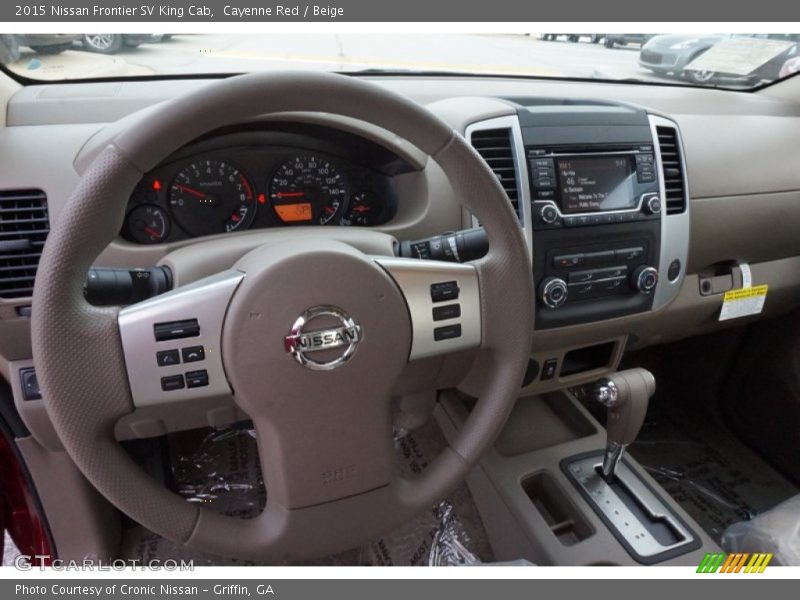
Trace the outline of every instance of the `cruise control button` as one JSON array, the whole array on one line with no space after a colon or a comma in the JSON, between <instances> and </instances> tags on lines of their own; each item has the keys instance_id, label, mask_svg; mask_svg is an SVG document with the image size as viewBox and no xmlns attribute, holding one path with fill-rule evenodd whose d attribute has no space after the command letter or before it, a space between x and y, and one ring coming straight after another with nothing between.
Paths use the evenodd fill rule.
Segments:
<instances>
[{"instance_id":1,"label":"cruise control button","mask_svg":"<svg viewBox=\"0 0 800 600\"><path fill-rule=\"evenodd\" d=\"M457 299L460 291L456 281L435 283L431 285L431 298L433 302L439 302Z\"/></svg>"},{"instance_id":2,"label":"cruise control button","mask_svg":"<svg viewBox=\"0 0 800 600\"><path fill-rule=\"evenodd\" d=\"M460 304L451 304L446 306L434 307L432 310L433 321L437 321L446 320L460 317L461 313Z\"/></svg>"},{"instance_id":3,"label":"cruise control button","mask_svg":"<svg viewBox=\"0 0 800 600\"><path fill-rule=\"evenodd\" d=\"M188 388L194 388L207 386L209 382L208 374L206 370L197 370L197 371L186 372L186 384Z\"/></svg>"},{"instance_id":4,"label":"cruise control button","mask_svg":"<svg viewBox=\"0 0 800 600\"><path fill-rule=\"evenodd\" d=\"M461 336L461 324L448 325L450 326L439 327L434 329L434 341L442 341L457 338Z\"/></svg>"},{"instance_id":5,"label":"cruise control button","mask_svg":"<svg viewBox=\"0 0 800 600\"><path fill-rule=\"evenodd\" d=\"M183 375L178 374L164 377L161 378L161 387L163 391L172 391L184 388L184 379Z\"/></svg>"},{"instance_id":6,"label":"cruise control button","mask_svg":"<svg viewBox=\"0 0 800 600\"><path fill-rule=\"evenodd\" d=\"M173 350L158 351L156 355L157 361L159 367L176 365L180 363L179 351L176 349L171 349Z\"/></svg>"},{"instance_id":7,"label":"cruise control button","mask_svg":"<svg viewBox=\"0 0 800 600\"><path fill-rule=\"evenodd\" d=\"M191 347L183 348L181 351L184 363L200 361L204 360L205 356L203 346L193 346Z\"/></svg>"}]
</instances>

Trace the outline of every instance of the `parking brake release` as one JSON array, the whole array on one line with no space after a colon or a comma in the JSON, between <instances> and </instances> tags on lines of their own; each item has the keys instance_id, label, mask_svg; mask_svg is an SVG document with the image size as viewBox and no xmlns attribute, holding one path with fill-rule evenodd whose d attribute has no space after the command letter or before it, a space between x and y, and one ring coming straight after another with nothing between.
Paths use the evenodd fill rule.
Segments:
<instances>
[{"instance_id":1,"label":"parking brake release","mask_svg":"<svg viewBox=\"0 0 800 600\"><path fill-rule=\"evenodd\" d=\"M609 483L613 481L617 466L629 444L635 440L643 424L650 398L655 392L655 379L652 373L640 367L616 373L595 383L591 397L608 408L607 423L607 440L602 469L603 478Z\"/></svg>"}]
</instances>

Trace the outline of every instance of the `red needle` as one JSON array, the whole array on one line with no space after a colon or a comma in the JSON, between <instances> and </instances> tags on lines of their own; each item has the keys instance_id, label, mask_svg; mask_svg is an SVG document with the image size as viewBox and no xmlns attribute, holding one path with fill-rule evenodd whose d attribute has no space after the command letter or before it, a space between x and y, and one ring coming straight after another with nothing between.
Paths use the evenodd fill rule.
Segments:
<instances>
[{"instance_id":1,"label":"red needle","mask_svg":"<svg viewBox=\"0 0 800 600\"><path fill-rule=\"evenodd\" d=\"M280 192L275 194L275 196L279 199L295 197L302 197L306 194L303 192Z\"/></svg>"},{"instance_id":2,"label":"red needle","mask_svg":"<svg viewBox=\"0 0 800 600\"><path fill-rule=\"evenodd\" d=\"M356 206L351 210L353 210L360 213L362 212L366 212L370 210L370 208L366 206Z\"/></svg>"},{"instance_id":3,"label":"red needle","mask_svg":"<svg viewBox=\"0 0 800 600\"><path fill-rule=\"evenodd\" d=\"M162 234L158 231L148 226L144 226L146 227L143 227L143 231L156 238L160 238Z\"/></svg>"},{"instance_id":4,"label":"red needle","mask_svg":"<svg viewBox=\"0 0 800 600\"><path fill-rule=\"evenodd\" d=\"M181 184L174 184L183 191L202 199L204 199L207 197L204 193L194 189Z\"/></svg>"}]
</instances>

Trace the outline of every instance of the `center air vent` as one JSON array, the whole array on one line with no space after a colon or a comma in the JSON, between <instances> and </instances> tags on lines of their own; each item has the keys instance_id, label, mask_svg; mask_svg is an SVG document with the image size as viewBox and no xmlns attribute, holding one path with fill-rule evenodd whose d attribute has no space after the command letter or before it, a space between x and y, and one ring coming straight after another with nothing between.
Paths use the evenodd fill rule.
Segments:
<instances>
[{"instance_id":1,"label":"center air vent","mask_svg":"<svg viewBox=\"0 0 800 600\"><path fill-rule=\"evenodd\" d=\"M498 179L510 200L518 217L521 218L519 203L519 183L517 177L517 168L515 163L512 136L512 130L507 128L476 130L471 133L470 143L486 162Z\"/></svg>"},{"instance_id":2,"label":"center air vent","mask_svg":"<svg viewBox=\"0 0 800 600\"><path fill-rule=\"evenodd\" d=\"M11 191L0 191L0 298L8 299L30 297L32 294L36 272L46 237L49 231L49 221L46 195L40 190L15 190Z\"/></svg>"},{"instance_id":3,"label":"center air vent","mask_svg":"<svg viewBox=\"0 0 800 600\"><path fill-rule=\"evenodd\" d=\"M666 215L683 213L686 209L687 201L687 193L684 176L677 129L673 127L663 126L656 127L661 157L666 195Z\"/></svg>"}]
</instances>

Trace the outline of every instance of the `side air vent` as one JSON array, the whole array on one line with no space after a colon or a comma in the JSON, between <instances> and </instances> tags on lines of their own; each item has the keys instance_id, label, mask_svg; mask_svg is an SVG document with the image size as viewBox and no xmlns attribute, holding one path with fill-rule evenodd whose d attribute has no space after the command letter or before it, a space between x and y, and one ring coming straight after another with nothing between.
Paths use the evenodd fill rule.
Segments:
<instances>
[{"instance_id":1,"label":"side air vent","mask_svg":"<svg viewBox=\"0 0 800 600\"><path fill-rule=\"evenodd\" d=\"M666 215L683 213L686 209L687 201L687 191L685 187L685 183L677 131L674 127L662 126L657 126L657 133L661 156L666 194Z\"/></svg>"},{"instance_id":2,"label":"side air vent","mask_svg":"<svg viewBox=\"0 0 800 600\"><path fill-rule=\"evenodd\" d=\"M6 299L28 297L32 295L36 272L46 237L49 231L49 221L46 195L40 190L22 190L4 191L0 190L0 298Z\"/></svg>"},{"instance_id":3,"label":"side air vent","mask_svg":"<svg viewBox=\"0 0 800 600\"><path fill-rule=\"evenodd\" d=\"M521 218L519 203L519 186L512 142L512 130L508 128L499 128L473 131L471 135L471 144L487 163L500 182L513 206L518 218Z\"/></svg>"}]
</instances>

